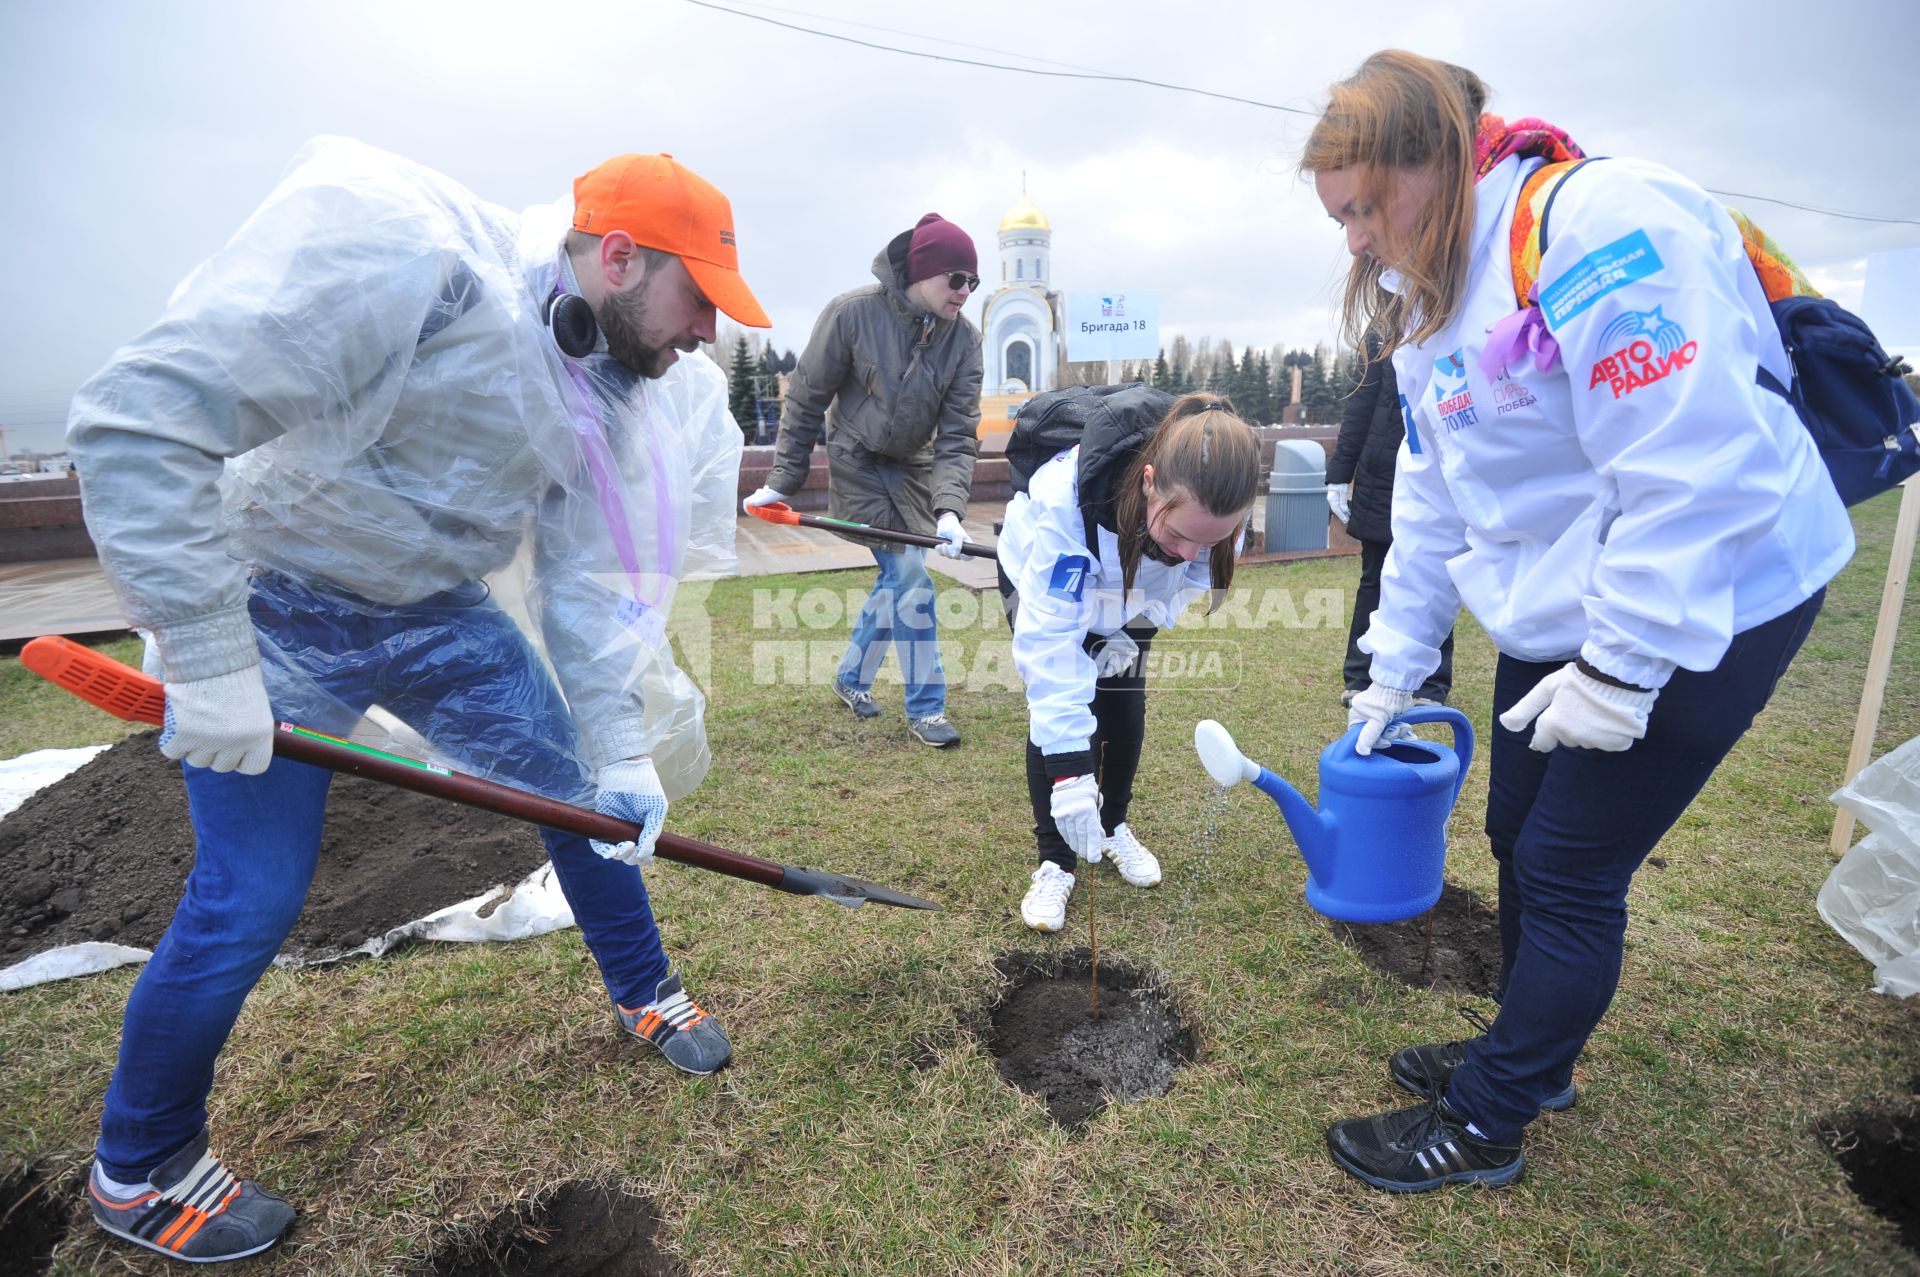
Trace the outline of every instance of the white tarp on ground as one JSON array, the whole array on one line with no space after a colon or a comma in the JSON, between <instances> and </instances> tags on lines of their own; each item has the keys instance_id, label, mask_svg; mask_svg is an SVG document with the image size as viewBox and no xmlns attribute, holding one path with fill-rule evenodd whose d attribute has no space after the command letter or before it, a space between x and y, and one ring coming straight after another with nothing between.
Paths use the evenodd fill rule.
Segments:
<instances>
[{"instance_id":1,"label":"white tarp on ground","mask_svg":"<svg viewBox=\"0 0 1920 1277\"><path fill-rule=\"evenodd\" d=\"M396 928L353 949L309 956L298 962L276 959L280 965L311 965L361 955L380 956L409 939L457 942L503 941L531 937L572 926L574 920L550 865L541 865L513 887L498 884L483 893ZM44 951L0 970L0 993L61 979L91 974L150 958L149 950L110 943L83 942ZM13 810L32 793L65 777L108 746L67 750L44 750L0 762L0 817Z\"/></svg>"},{"instance_id":2,"label":"white tarp on ground","mask_svg":"<svg viewBox=\"0 0 1920 1277\"><path fill-rule=\"evenodd\" d=\"M11 759L0 760L0 819L10 814L30 795L64 777L109 747L105 744L71 749L47 749L30 752Z\"/></svg>"},{"instance_id":3,"label":"white tarp on ground","mask_svg":"<svg viewBox=\"0 0 1920 1277\"><path fill-rule=\"evenodd\" d=\"M1920 737L1914 738L1867 766L1832 799L1872 832L1839 860L1816 898L1821 917L1875 966L1875 991L1905 997L1920 993Z\"/></svg>"}]
</instances>

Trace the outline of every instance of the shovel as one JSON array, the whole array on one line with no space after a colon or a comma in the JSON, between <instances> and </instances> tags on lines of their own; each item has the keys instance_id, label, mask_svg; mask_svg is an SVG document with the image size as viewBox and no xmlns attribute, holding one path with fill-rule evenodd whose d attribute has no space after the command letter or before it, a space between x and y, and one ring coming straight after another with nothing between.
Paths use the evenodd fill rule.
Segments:
<instances>
[{"instance_id":1,"label":"shovel","mask_svg":"<svg viewBox=\"0 0 1920 1277\"><path fill-rule=\"evenodd\" d=\"M793 510L783 502L772 503L747 507L748 512L765 521L853 533L865 538L932 548L948 544L942 537L873 527L852 521L802 514ZM962 554L986 558L997 558L996 548L969 542L960 547Z\"/></svg>"},{"instance_id":2,"label":"shovel","mask_svg":"<svg viewBox=\"0 0 1920 1277\"><path fill-rule=\"evenodd\" d=\"M605 842L633 841L641 834L641 826L618 818L282 722L274 733L273 750L276 755ZM121 720L163 725L164 685L146 674L62 637L38 637L27 643L20 653L21 665ZM664 832L656 840L656 853L664 858L796 894L820 896L854 909L869 901L906 908L940 910L940 905L855 877L774 862Z\"/></svg>"}]
</instances>

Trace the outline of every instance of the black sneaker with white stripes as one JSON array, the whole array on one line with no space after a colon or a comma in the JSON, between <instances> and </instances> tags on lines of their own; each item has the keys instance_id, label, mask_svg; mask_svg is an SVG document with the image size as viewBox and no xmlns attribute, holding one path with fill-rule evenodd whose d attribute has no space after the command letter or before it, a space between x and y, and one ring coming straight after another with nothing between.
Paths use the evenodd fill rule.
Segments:
<instances>
[{"instance_id":1,"label":"black sneaker with white stripes","mask_svg":"<svg viewBox=\"0 0 1920 1277\"><path fill-rule=\"evenodd\" d=\"M208 1149L208 1134L203 1130L196 1139L152 1172L147 1183L123 1194L106 1188L97 1165L89 1177L89 1199L94 1219L107 1232L172 1258L194 1263L215 1263L261 1253L278 1242L295 1216L293 1208L283 1199L248 1181L237 1180Z\"/></svg>"},{"instance_id":2,"label":"black sneaker with white stripes","mask_svg":"<svg viewBox=\"0 0 1920 1277\"><path fill-rule=\"evenodd\" d=\"M1335 1163L1371 1186L1394 1192L1421 1192L1452 1183L1507 1184L1519 1178L1525 1166L1521 1143L1501 1144L1469 1133L1468 1123L1440 1097L1409 1108L1335 1124L1325 1133L1329 1152Z\"/></svg>"}]
</instances>

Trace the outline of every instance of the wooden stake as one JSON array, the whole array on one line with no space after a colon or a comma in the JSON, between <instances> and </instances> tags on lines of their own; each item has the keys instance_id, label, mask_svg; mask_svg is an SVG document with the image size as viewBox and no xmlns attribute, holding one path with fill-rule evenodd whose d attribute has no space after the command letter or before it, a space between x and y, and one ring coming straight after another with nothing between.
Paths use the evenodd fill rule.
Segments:
<instances>
[{"instance_id":1,"label":"wooden stake","mask_svg":"<svg viewBox=\"0 0 1920 1277\"><path fill-rule=\"evenodd\" d=\"M1920 474L1904 481L1885 583L1864 686L1842 784L1850 783L1869 760L1887 684L1908 577L1913 563L1916 529L1920 529ZM1837 859L1847 852L1856 823L1851 812L1841 809L1837 813L1830 846L1831 855Z\"/></svg>"},{"instance_id":2,"label":"wooden stake","mask_svg":"<svg viewBox=\"0 0 1920 1277\"><path fill-rule=\"evenodd\" d=\"M1095 865L1090 862L1083 862L1088 885L1089 937L1091 960L1090 992L1091 1004L1091 1017L1097 1020L1100 1015L1098 992L1098 957L1095 906ZM1098 787L1103 780L1104 772L1103 762L1104 746L1100 746L1103 758L1096 765L1095 779Z\"/></svg>"},{"instance_id":3,"label":"wooden stake","mask_svg":"<svg viewBox=\"0 0 1920 1277\"><path fill-rule=\"evenodd\" d=\"M1090 989L1092 1018L1098 1019L1100 1014L1098 992L1098 955L1094 905L1094 882L1097 875L1093 872L1094 866L1089 863L1086 867L1088 883L1089 929L1090 952L1092 956Z\"/></svg>"}]
</instances>

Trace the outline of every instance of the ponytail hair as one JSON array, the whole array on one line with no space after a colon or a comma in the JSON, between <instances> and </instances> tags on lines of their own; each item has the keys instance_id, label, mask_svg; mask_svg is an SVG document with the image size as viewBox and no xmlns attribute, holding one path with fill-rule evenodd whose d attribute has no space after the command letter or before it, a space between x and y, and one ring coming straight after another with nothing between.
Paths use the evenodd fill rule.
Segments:
<instances>
[{"instance_id":1,"label":"ponytail hair","mask_svg":"<svg viewBox=\"0 0 1920 1277\"><path fill-rule=\"evenodd\" d=\"M1179 397L1142 446L1121 481L1113 509L1125 590L1131 590L1148 535L1144 469L1151 464L1156 489L1176 504L1191 500L1210 516L1244 515L1255 499L1259 482L1260 445L1251 426L1239 417L1228 399L1198 392ZM1229 588L1236 564L1238 529L1210 548L1210 570L1216 599Z\"/></svg>"}]
</instances>

